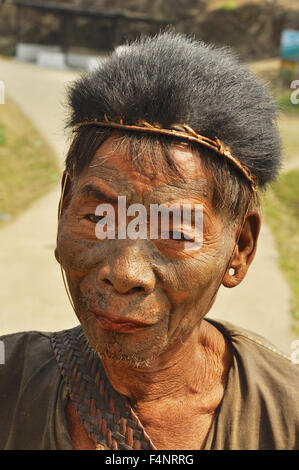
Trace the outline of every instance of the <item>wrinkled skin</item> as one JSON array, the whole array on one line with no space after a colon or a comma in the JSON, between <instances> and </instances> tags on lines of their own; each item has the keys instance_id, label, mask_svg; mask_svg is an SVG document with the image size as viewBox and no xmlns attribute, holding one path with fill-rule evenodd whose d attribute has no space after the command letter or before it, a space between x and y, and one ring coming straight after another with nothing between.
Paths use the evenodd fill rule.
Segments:
<instances>
[{"instance_id":1,"label":"wrinkled skin","mask_svg":"<svg viewBox=\"0 0 299 470\"><path fill-rule=\"evenodd\" d=\"M193 396L202 396L201 413L209 416L206 423L193 421L203 429L202 444L211 423L211 416L222 398L231 357L226 341L219 331L202 319L209 310L221 283L228 287L233 287L242 281L254 256L261 221L256 210L251 210L246 218L239 242L235 247L239 226L221 218L211 205L212 178L186 145L173 146L173 156L184 172L185 182L178 176L170 181L161 173L155 173L145 164L142 176L121 149L116 150L111 136L97 151L90 165L68 187L64 199L57 240L56 258L64 268L76 313L92 348L101 356L107 374L114 388L130 398L148 431L159 448L179 448L180 436L169 445L169 435L157 426L175 397L180 397L194 414L201 402L197 399L194 410ZM105 203L119 196L127 196L127 205L138 202L148 207L150 203L179 203L202 204L204 213L204 237L201 249L186 248L182 240L129 240L99 240L95 234L95 210L98 204ZM112 331L102 325L95 313L109 318L143 323L142 327L123 332ZM158 415L150 419L155 414L150 404L154 401ZM230 275L228 267L235 268L235 276ZM90 184L103 195L93 193ZM198 446L189 439L189 445ZM173 397L167 402L167 396ZM177 420L176 412L172 416Z\"/></svg>"}]
</instances>

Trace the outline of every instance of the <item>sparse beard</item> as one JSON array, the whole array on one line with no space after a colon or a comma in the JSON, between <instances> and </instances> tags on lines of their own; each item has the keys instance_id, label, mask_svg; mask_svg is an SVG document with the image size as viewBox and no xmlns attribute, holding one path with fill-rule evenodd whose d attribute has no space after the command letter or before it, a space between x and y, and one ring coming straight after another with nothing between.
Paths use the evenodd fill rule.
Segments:
<instances>
[{"instance_id":1,"label":"sparse beard","mask_svg":"<svg viewBox=\"0 0 299 470\"><path fill-rule=\"evenodd\" d=\"M178 335L168 336L168 325L165 321L163 325L159 325L158 331L152 332L147 341L142 340L136 341L132 337L132 342L124 339L124 334L120 333L103 330L94 327L94 315L82 316L82 320L79 315L78 317L89 345L94 352L101 360L105 358L119 364L121 363L133 368L148 368L152 366L154 361L170 347L175 343L179 343L184 344L185 337L190 334L193 329L189 323L184 326Z\"/></svg>"},{"instance_id":2,"label":"sparse beard","mask_svg":"<svg viewBox=\"0 0 299 470\"><path fill-rule=\"evenodd\" d=\"M179 342L183 344L187 334L183 334L178 337L169 339L164 344L159 347L156 346L149 356L145 358L141 354L135 353L126 353L122 351L120 346L118 343L118 348L116 352L115 347L115 343L98 343L93 336L91 339L90 336L86 331L85 335L90 347L94 352L101 360L106 358L113 361L117 363L123 363L133 368L149 368L157 358L173 344ZM147 354L144 350L142 354Z\"/></svg>"},{"instance_id":3,"label":"sparse beard","mask_svg":"<svg viewBox=\"0 0 299 470\"><path fill-rule=\"evenodd\" d=\"M156 345L151 347L151 351L131 352L125 352L121 344L117 341L111 341L111 337L109 342L100 342L93 333L88 331L83 326L84 333L90 347L101 359L108 359L116 362L117 363L123 363L134 368L149 368L153 362L162 352L166 350L169 343L164 341L163 344ZM113 336L118 335L115 332Z\"/></svg>"},{"instance_id":4,"label":"sparse beard","mask_svg":"<svg viewBox=\"0 0 299 470\"><path fill-rule=\"evenodd\" d=\"M102 359L106 358L114 361L117 363L125 363L129 366L135 368L149 368L154 359L156 359L156 356L151 356L150 358L144 359L139 357L135 354L125 354L122 352L116 353L112 351L110 345L106 345L104 349L99 351L98 348L94 350L97 355Z\"/></svg>"}]
</instances>

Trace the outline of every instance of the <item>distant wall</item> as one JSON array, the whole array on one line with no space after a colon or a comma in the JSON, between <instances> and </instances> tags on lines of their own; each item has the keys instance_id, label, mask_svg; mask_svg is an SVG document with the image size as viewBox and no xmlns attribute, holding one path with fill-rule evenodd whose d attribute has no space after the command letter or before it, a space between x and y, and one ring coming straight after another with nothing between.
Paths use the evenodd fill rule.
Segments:
<instances>
[{"instance_id":1,"label":"distant wall","mask_svg":"<svg viewBox=\"0 0 299 470\"><path fill-rule=\"evenodd\" d=\"M275 9L271 2L263 3L251 3L232 9L217 9L212 11L207 7L208 2L203 0L62 0L66 3L84 4L110 8L124 8L133 11L146 13L158 18L167 19L178 31L192 35L205 41L233 47L244 60L272 57L278 55L281 31L286 28L299 29L299 9L276 5ZM113 24L108 20L91 20L83 18L77 18L70 26L69 42L72 47L89 48L93 50L107 51L115 47L115 33ZM56 45L60 41L61 35L61 23L56 15L40 13L29 10L22 15L22 42ZM5 47L10 50L6 43L12 42L14 27L14 7L6 5L0 11L0 53L5 53ZM118 41L130 40L142 34L153 34L159 31L160 26L140 22L136 23L125 22L122 26Z\"/></svg>"}]
</instances>

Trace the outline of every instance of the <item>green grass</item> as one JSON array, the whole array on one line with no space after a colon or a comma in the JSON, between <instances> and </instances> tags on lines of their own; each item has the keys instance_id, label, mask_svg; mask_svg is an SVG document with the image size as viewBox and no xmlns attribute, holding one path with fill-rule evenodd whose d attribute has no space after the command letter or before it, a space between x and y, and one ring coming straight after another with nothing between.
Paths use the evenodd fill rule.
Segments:
<instances>
[{"instance_id":1,"label":"green grass","mask_svg":"<svg viewBox=\"0 0 299 470\"><path fill-rule=\"evenodd\" d=\"M289 113L293 115L299 116L299 102L298 104L294 104L292 103L290 98L291 96L291 92L295 90L293 90L289 89L279 94L278 99L281 109L284 113Z\"/></svg>"},{"instance_id":2,"label":"green grass","mask_svg":"<svg viewBox=\"0 0 299 470\"><path fill-rule=\"evenodd\" d=\"M232 0L227 0L225 1L220 4L220 8L227 10L235 10L237 7L236 2Z\"/></svg>"},{"instance_id":3,"label":"green grass","mask_svg":"<svg viewBox=\"0 0 299 470\"><path fill-rule=\"evenodd\" d=\"M51 189L59 181L59 169L55 154L26 116L20 110L13 101L6 96L5 104L0 104L0 215L0 227L12 220L18 215L29 207L35 200L39 198Z\"/></svg>"},{"instance_id":4,"label":"green grass","mask_svg":"<svg viewBox=\"0 0 299 470\"><path fill-rule=\"evenodd\" d=\"M299 158L298 132L299 126L299 115L291 114L281 114L278 124L279 132L281 137L283 149L283 154L285 162L287 163L295 159L298 160Z\"/></svg>"},{"instance_id":5,"label":"green grass","mask_svg":"<svg viewBox=\"0 0 299 470\"><path fill-rule=\"evenodd\" d=\"M294 322L294 330L299 334L299 190L299 169L281 175L279 179L267 193L263 198L263 213L266 221L270 227L275 238L279 254L280 266L286 277L292 291L291 310Z\"/></svg>"}]
</instances>

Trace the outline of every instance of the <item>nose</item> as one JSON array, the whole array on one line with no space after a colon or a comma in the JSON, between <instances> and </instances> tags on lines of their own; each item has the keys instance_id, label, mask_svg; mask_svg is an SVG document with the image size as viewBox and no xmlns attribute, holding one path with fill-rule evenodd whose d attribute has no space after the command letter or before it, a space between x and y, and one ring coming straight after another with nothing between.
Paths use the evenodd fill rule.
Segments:
<instances>
[{"instance_id":1,"label":"nose","mask_svg":"<svg viewBox=\"0 0 299 470\"><path fill-rule=\"evenodd\" d=\"M106 287L109 286L119 293L124 294L131 294L139 292L139 293L148 294L154 290L156 281L154 273L149 263L140 252L140 248L134 247L127 247L120 253L116 254L101 267L98 274L98 282Z\"/></svg>"}]
</instances>

